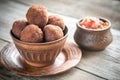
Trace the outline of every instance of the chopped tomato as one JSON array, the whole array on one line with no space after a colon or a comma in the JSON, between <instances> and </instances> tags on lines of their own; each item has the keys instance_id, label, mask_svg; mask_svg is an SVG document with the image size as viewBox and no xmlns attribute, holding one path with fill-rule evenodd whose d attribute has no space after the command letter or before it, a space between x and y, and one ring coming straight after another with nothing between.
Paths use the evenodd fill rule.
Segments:
<instances>
[{"instance_id":1,"label":"chopped tomato","mask_svg":"<svg viewBox=\"0 0 120 80\"><path fill-rule=\"evenodd\" d=\"M93 23L91 27L91 28L96 29L98 28L98 25L95 23Z\"/></svg>"},{"instance_id":2,"label":"chopped tomato","mask_svg":"<svg viewBox=\"0 0 120 80\"><path fill-rule=\"evenodd\" d=\"M90 28L95 21L91 19L87 18L85 19L81 22L80 23L81 27L82 26L84 25L85 27Z\"/></svg>"},{"instance_id":3,"label":"chopped tomato","mask_svg":"<svg viewBox=\"0 0 120 80\"><path fill-rule=\"evenodd\" d=\"M87 28L96 29L102 29L108 26L109 25L108 22L104 22L98 18L92 17L87 17L80 22L80 26L83 26Z\"/></svg>"}]
</instances>

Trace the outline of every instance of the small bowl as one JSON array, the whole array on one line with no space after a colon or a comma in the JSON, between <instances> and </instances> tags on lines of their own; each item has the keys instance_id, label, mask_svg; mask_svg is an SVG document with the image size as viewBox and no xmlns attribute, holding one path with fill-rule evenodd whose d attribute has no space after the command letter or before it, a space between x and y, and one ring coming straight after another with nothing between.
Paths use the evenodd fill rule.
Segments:
<instances>
[{"instance_id":1,"label":"small bowl","mask_svg":"<svg viewBox=\"0 0 120 80\"><path fill-rule=\"evenodd\" d=\"M57 57L64 46L65 43L68 35L68 29L66 26L65 29L63 32L64 32L64 36L61 38L57 40L49 42L41 43L34 43L24 42L20 40L13 35L12 31L10 31L11 36L14 43L20 54L25 61L27 63L32 66L39 67L47 66L48 65L53 64L56 58Z\"/></svg>"},{"instance_id":2,"label":"small bowl","mask_svg":"<svg viewBox=\"0 0 120 80\"><path fill-rule=\"evenodd\" d=\"M111 33L110 30L111 26L111 22L108 20L104 18L100 18L102 17L98 18L104 22L107 21L109 25L108 26L107 28L101 29L91 29L85 28L80 26L79 24L83 19L83 18L79 20L76 24L77 28L74 35L74 39L75 41L79 46L80 47L87 50L97 51L98 50L102 50L106 48L112 41L113 38Z\"/></svg>"}]
</instances>

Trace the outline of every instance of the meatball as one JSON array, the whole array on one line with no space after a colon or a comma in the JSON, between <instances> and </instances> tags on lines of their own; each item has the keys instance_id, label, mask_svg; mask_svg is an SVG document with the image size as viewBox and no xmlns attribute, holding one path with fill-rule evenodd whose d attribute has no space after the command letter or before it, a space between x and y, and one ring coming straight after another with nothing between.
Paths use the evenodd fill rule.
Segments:
<instances>
[{"instance_id":1,"label":"meatball","mask_svg":"<svg viewBox=\"0 0 120 80\"><path fill-rule=\"evenodd\" d=\"M45 35L45 39L47 42L56 40L62 37L64 36L62 35L64 35L62 30L59 26L48 24L50 25L46 25L43 30L44 30Z\"/></svg>"},{"instance_id":2,"label":"meatball","mask_svg":"<svg viewBox=\"0 0 120 80\"><path fill-rule=\"evenodd\" d=\"M29 25L25 28L24 29L21 33L20 41L21 40L22 41L33 43L38 43L43 41L43 33L41 29L36 25L31 24Z\"/></svg>"},{"instance_id":3,"label":"meatball","mask_svg":"<svg viewBox=\"0 0 120 80\"><path fill-rule=\"evenodd\" d=\"M56 16L52 15L48 17L48 24L51 24L59 26L63 31L65 29L65 25L63 20L60 16L54 15Z\"/></svg>"},{"instance_id":4,"label":"meatball","mask_svg":"<svg viewBox=\"0 0 120 80\"><path fill-rule=\"evenodd\" d=\"M28 22L25 20L18 20L14 22L12 28L12 33L18 38L20 38L21 31L28 25Z\"/></svg>"},{"instance_id":5,"label":"meatball","mask_svg":"<svg viewBox=\"0 0 120 80\"><path fill-rule=\"evenodd\" d=\"M48 20L48 14L47 10L44 6L34 5L30 7L27 12L26 17L29 23L32 24L38 25L38 26L42 28L47 24Z\"/></svg>"}]
</instances>

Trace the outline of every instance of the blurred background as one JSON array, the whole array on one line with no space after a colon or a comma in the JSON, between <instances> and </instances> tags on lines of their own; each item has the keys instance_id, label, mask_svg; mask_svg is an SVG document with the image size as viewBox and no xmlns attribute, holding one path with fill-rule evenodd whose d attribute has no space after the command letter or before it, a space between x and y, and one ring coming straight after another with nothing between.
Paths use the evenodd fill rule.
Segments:
<instances>
[{"instance_id":1,"label":"blurred background","mask_svg":"<svg viewBox=\"0 0 120 80\"><path fill-rule=\"evenodd\" d=\"M4 26L8 26L9 23L11 26L14 20L16 20L25 18L25 16L26 12L30 6L34 4L43 5L47 8L49 12L63 15L73 17L78 19L82 17L89 16L99 16L107 18L112 22L112 28L120 30L120 0L0 0L0 25ZM5 24L6 22L7 24Z\"/></svg>"}]
</instances>

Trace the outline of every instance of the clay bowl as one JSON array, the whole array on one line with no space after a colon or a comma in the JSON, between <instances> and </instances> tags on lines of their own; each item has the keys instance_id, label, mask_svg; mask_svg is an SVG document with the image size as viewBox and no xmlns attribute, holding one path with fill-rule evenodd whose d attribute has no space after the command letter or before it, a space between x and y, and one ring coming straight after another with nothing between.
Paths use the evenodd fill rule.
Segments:
<instances>
[{"instance_id":1,"label":"clay bowl","mask_svg":"<svg viewBox=\"0 0 120 80\"><path fill-rule=\"evenodd\" d=\"M96 51L105 49L112 41L113 38L111 33L110 30L111 26L111 22L108 20L104 18L100 18L100 20L105 21L103 22L107 21L109 25L107 28L96 30L98 29L91 29L85 28L80 26L79 24L83 19L83 18L79 20L76 24L77 28L74 35L74 39L75 41L79 46L80 47L84 49L89 50Z\"/></svg>"},{"instance_id":2,"label":"clay bowl","mask_svg":"<svg viewBox=\"0 0 120 80\"><path fill-rule=\"evenodd\" d=\"M26 63L32 66L39 67L43 67L48 65L53 64L56 58L59 54L63 47L66 41L68 34L68 29L66 26L65 29L63 32L64 32L64 36L61 38L57 40L49 42L41 43L30 43L21 41L14 36L11 30L10 32L11 36L15 45L23 59L24 59Z\"/></svg>"}]
</instances>

